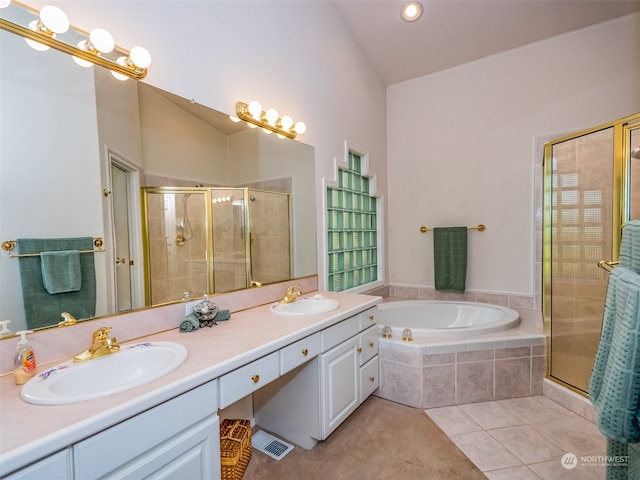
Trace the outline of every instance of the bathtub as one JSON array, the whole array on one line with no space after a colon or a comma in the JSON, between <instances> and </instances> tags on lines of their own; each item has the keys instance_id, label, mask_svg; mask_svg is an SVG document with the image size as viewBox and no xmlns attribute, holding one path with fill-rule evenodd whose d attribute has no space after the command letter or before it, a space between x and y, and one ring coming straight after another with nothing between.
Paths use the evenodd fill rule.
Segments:
<instances>
[{"instance_id":1,"label":"bathtub","mask_svg":"<svg viewBox=\"0 0 640 480\"><path fill-rule=\"evenodd\" d=\"M392 301L379 304L376 316L380 332L386 326L390 326L394 337L403 337L403 329L410 328L414 337L479 335L506 330L513 328L520 324L520 317L517 311L510 308L487 303L452 301L420 300L407 300L405 301Z\"/></svg>"}]
</instances>

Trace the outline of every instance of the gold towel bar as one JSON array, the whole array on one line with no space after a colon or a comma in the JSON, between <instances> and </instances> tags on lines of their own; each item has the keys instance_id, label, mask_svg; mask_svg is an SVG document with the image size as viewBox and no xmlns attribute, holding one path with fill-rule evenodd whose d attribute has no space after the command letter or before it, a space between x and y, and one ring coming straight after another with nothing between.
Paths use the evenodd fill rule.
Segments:
<instances>
[{"instance_id":1,"label":"gold towel bar","mask_svg":"<svg viewBox=\"0 0 640 480\"><path fill-rule=\"evenodd\" d=\"M486 229L485 225L481 224L480 224L476 226L468 226L466 229L471 230L475 229L482 233ZM428 231L432 231L434 229L423 226L420 227L420 232L425 233Z\"/></svg>"},{"instance_id":2,"label":"gold towel bar","mask_svg":"<svg viewBox=\"0 0 640 480\"><path fill-rule=\"evenodd\" d=\"M609 272L611 272L615 266L616 266L620 263L617 261L606 261L602 260L598 262L598 266L604 269Z\"/></svg>"},{"instance_id":3,"label":"gold towel bar","mask_svg":"<svg viewBox=\"0 0 640 480\"><path fill-rule=\"evenodd\" d=\"M12 254L11 252L15 247L17 240L10 240L2 243L2 249L8 252L9 257L12 258L27 257L40 256L40 253L24 254ZM82 250L78 253L101 253L106 251L102 248L103 242L102 237L95 237L93 242L96 248L95 250Z\"/></svg>"}]
</instances>

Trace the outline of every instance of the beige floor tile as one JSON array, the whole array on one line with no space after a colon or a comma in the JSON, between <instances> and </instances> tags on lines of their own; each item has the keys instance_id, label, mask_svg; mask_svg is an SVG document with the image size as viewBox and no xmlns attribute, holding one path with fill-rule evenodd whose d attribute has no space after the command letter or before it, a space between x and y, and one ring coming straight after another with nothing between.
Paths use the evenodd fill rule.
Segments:
<instances>
[{"instance_id":1,"label":"beige floor tile","mask_svg":"<svg viewBox=\"0 0 640 480\"><path fill-rule=\"evenodd\" d=\"M534 423L553 422L564 419L575 414L564 407L543 396L535 396L501 400L494 402L509 411L512 414L521 419L523 423L528 424Z\"/></svg>"},{"instance_id":2,"label":"beige floor tile","mask_svg":"<svg viewBox=\"0 0 640 480\"><path fill-rule=\"evenodd\" d=\"M478 431L483 431L482 427L475 422L461 410L456 406L450 406L448 407L442 407L427 409L426 408L425 413L448 435Z\"/></svg>"},{"instance_id":3,"label":"beige floor tile","mask_svg":"<svg viewBox=\"0 0 640 480\"><path fill-rule=\"evenodd\" d=\"M485 431L474 432L449 435L454 442L473 463L482 471L495 470L509 467L522 466L520 461Z\"/></svg>"},{"instance_id":4,"label":"beige floor tile","mask_svg":"<svg viewBox=\"0 0 640 480\"><path fill-rule=\"evenodd\" d=\"M528 465L531 470L543 480L603 480L605 477L599 476L588 468L582 465L578 465L572 469L568 469L563 467L560 461L552 461L550 462L546 462Z\"/></svg>"},{"instance_id":5,"label":"beige floor tile","mask_svg":"<svg viewBox=\"0 0 640 480\"><path fill-rule=\"evenodd\" d=\"M566 451L557 445L549 441L547 437L539 433L531 427L524 425L509 427L489 430L488 433L512 453L525 464L544 462L545 461L560 460Z\"/></svg>"},{"instance_id":6,"label":"beige floor tile","mask_svg":"<svg viewBox=\"0 0 640 480\"><path fill-rule=\"evenodd\" d=\"M478 424L486 430L496 428L519 425L525 423L520 419L513 415L505 408L495 401L461 405L460 404L459 408Z\"/></svg>"},{"instance_id":7,"label":"beige floor tile","mask_svg":"<svg viewBox=\"0 0 640 480\"><path fill-rule=\"evenodd\" d=\"M540 478L530 469L526 466L522 466L520 467L512 467L498 470L483 472L489 480L540 480Z\"/></svg>"},{"instance_id":8,"label":"beige floor tile","mask_svg":"<svg viewBox=\"0 0 640 480\"><path fill-rule=\"evenodd\" d=\"M547 437L553 442L570 453L577 455L593 454L595 452L599 452L604 455L606 451L606 439L600 433L596 425L581 417L574 415L565 419L552 422L536 423L529 424L530 426Z\"/></svg>"}]
</instances>

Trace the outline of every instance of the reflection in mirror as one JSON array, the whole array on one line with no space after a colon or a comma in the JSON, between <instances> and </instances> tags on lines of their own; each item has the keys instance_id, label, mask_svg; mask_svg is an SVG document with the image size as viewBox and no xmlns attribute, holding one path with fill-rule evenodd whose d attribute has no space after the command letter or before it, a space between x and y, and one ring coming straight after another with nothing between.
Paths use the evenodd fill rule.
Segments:
<instances>
[{"instance_id":1,"label":"reflection in mirror","mask_svg":"<svg viewBox=\"0 0 640 480\"><path fill-rule=\"evenodd\" d=\"M629 202L629 220L640 220L640 126L637 126L629 130L629 147L631 154L629 170L629 182L630 186L629 193L630 197Z\"/></svg>"},{"instance_id":2,"label":"reflection in mirror","mask_svg":"<svg viewBox=\"0 0 640 480\"><path fill-rule=\"evenodd\" d=\"M249 217L243 225L246 240L248 227L256 240L244 248L254 259L244 270L244 279L234 284L228 269L217 272L207 267L209 293L252 285L316 274L316 235L313 148L293 140L281 139L230 121L228 116L137 81L118 82L103 68L79 68L69 56L56 51L37 52L29 48L21 37L0 30L0 128L0 241L23 238L103 237L105 252L94 255L96 278L96 317L152 305L145 280L141 198L141 187L187 187L200 193L222 188L243 192L244 209L249 213L258 208L260 195L282 194L290 216L290 262L288 278L271 277L273 266L254 254L271 250L271 240L259 241L257 224ZM13 333L28 326L22 299L18 261L0 251L0 319L10 319ZM178 236L190 236L183 209L184 193L173 194L176 211L171 228L165 229L161 242L174 245ZM162 300L180 300L185 290L196 298L205 292L201 287L176 290ZM204 248L214 248L219 258L234 257L221 249L225 242L210 242ZM207 234L214 238L228 225L224 222ZM47 324L57 325L62 317L47 318ZM188 209L198 195L188 197ZM149 244L159 239L150 234Z\"/></svg>"}]
</instances>

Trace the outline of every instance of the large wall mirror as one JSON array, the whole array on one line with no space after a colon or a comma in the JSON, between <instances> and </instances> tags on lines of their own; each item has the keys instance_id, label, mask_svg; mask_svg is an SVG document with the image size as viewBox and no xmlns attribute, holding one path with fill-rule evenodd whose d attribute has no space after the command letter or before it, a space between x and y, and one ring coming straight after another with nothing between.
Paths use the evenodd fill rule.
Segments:
<instances>
[{"instance_id":1,"label":"large wall mirror","mask_svg":"<svg viewBox=\"0 0 640 480\"><path fill-rule=\"evenodd\" d=\"M244 280L207 293L214 293L317 274L314 161L314 148L297 141L282 139L231 121L227 115L137 81L119 81L101 67L81 68L69 55L52 50L42 52L31 49L20 36L0 30L0 241L76 237L102 237L104 252L93 254L96 276L96 317L182 299L182 285L160 301L149 300L149 271L144 260L154 242L168 245L161 255L167 258L192 247L187 237L207 228L221 235L228 230L237 230L249 253L259 250L251 243L259 232L246 231L244 208L256 210L264 195L275 195L279 201L269 206L290 222L278 230L288 229L290 262L276 278L266 274L275 270L262 262L263 273L256 274L257 261L244 267ZM12 332L35 325L26 323L19 261L0 250L0 319L10 319ZM172 220L163 225L161 233L142 222L142 195L144 191L162 192L160 211L171 210ZM209 220L196 221L197 208L208 209L221 198L228 198L228 210L215 227ZM61 313L45 301L38 302L36 327L59 324ZM232 259L236 253L225 251L219 241L215 253ZM194 299L206 293L200 285L189 292ZM130 290L123 296L123 273ZM183 272L174 272L169 277L191 276ZM219 275L218 285L224 285L225 274ZM240 224L233 224L234 217L242 216ZM242 200L231 195L241 191ZM189 265L183 258L175 264ZM205 258L215 252L203 251Z\"/></svg>"}]
</instances>

